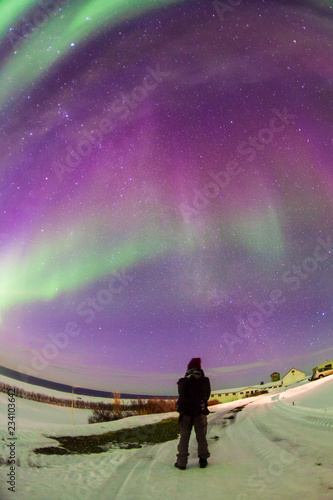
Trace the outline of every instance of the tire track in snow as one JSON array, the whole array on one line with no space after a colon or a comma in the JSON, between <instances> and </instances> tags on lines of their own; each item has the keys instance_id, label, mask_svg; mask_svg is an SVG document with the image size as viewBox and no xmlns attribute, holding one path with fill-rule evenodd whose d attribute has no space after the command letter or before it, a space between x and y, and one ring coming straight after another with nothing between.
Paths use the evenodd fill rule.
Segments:
<instances>
[{"instance_id":1,"label":"tire track in snow","mask_svg":"<svg viewBox=\"0 0 333 500\"><path fill-rule=\"evenodd\" d=\"M223 498L228 498L228 500L256 500L263 497L258 497L257 490L261 485L255 481L258 476L258 471L262 471L264 459L257 454L254 445L254 438L249 417L253 408L246 408L252 401L238 405L223 412L218 411L216 416L213 420L211 430L220 430L225 446L221 445L217 440L216 445L218 446L211 445L212 461L224 470L225 474L221 482L221 491L223 491ZM232 479L229 479L227 466L229 467ZM237 470L237 483L234 482L235 474L235 470Z\"/></svg>"},{"instance_id":2,"label":"tire track in snow","mask_svg":"<svg viewBox=\"0 0 333 500\"><path fill-rule=\"evenodd\" d=\"M303 461L308 457L306 444L298 437L303 435L300 428L300 434L295 435L295 431L298 427L296 422L291 422L280 414L275 414L271 404L253 405L241 423L239 439L241 440L245 456L251 459L248 449L252 449L252 461L249 465L247 479L243 482L244 490L236 496L230 497L234 500L252 500L260 498L266 500L294 500L298 498L305 500L313 500L320 497L312 496L317 487L309 484L305 479L303 470L311 469L315 463ZM308 474L309 480L312 474Z\"/></svg>"},{"instance_id":3,"label":"tire track in snow","mask_svg":"<svg viewBox=\"0 0 333 500\"><path fill-rule=\"evenodd\" d=\"M332 428L333 428L333 416L320 416L306 415L308 416L303 416L303 419L310 422L315 424L316 425Z\"/></svg>"},{"instance_id":4,"label":"tire track in snow","mask_svg":"<svg viewBox=\"0 0 333 500\"><path fill-rule=\"evenodd\" d=\"M303 420L310 416L303 411L314 413L315 410L304 408L294 412L295 406L291 406L286 412L280 412L280 404L276 403L254 407L248 418L248 430L253 429L253 434L256 438L251 442L256 455L261 458L262 466L256 471L256 475L248 479L247 489L255 488L259 498L273 500L302 498L304 500L312 500L316 498L325 499L332 498L331 487L332 454L330 432L326 424L331 422L331 415L319 415L320 409L314 417L312 428L308 433L304 431L304 425L298 420ZM238 496L235 500L247 500L253 497L247 492ZM313 432L316 428L316 420L322 427L316 435L316 440L313 439ZM280 489L284 481L289 485L288 489ZM323 485L327 490L327 494L322 492ZM321 496L317 496L319 491Z\"/></svg>"},{"instance_id":5,"label":"tire track in snow","mask_svg":"<svg viewBox=\"0 0 333 500\"><path fill-rule=\"evenodd\" d=\"M94 495L90 496L91 500L102 498L106 500L137 500L143 498L159 499L165 498L166 491L161 489L154 476L154 469L157 462L159 471L161 468L162 456L164 453L164 449L170 447L170 442L173 449L175 445L172 441L155 445L146 445L137 451L123 462L119 466L113 473L112 477L105 481L103 486L96 491ZM176 498L176 494L175 485L169 480L168 487L168 498ZM166 471L171 469L169 461L165 467Z\"/></svg>"},{"instance_id":6,"label":"tire track in snow","mask_svg":"<svg viewBox=\"0 0 333 500\"><path fill-rule=\"evenodd\" d=\"M156 450L153 450L154 447L148 447L141 452L142 457L137 460L136 464L132 467L132 460L130 460L130 471L123 470L121 476L116 478L121 480L117 491L113 491L114 495L112 498L115 500L135 500L138 493L138 485L143 485L147 483L147 478L152 467L153 453L156 453Z\"/></svg>"},{"instance_id":7,"label":"tire track in snow","mask_svg":"<svg viewBox=\"0 0 333 500\"><path fill-rule=\"evenodd\" d=\"M291 419L302 420L312 423L318 426L333 428L333 413L323 414L325 410L317 410L312 408L300 406L296 406L286 403L279 401L273 407L276 413L282 413L281 417L286 416Z\"/></svg>"},{"instance_id":8,"label":"tire track in snow","mask_svg":"<svg viewBox=\"0 0 333 500\"><path fill-rule=\"evenodd\" d=\"M184 480L194 482L195 486L192 495L193 499L201 498L207 494L205 483L202 483L202 473L216 482L214 463L216 459L219 466L223 460L216 458L214 450L212 454L212 460L209 467L204 471L199 468L197 462L197 446L194 432L192 432L189 449L190 455L187 471L178 471L174 466L177 451L178 439L157 445L148 445L138 450L121 464L113 473L112 478L106 481L104 485L89 498L93 500L100 498L107 500L139 500L143 499L162 500L184 500ZM234 419L228 419L227 416L235 416L241 409L229 408L212 413L208 418L208 431L207 436L210 443L209 445L213 450L215 440L214 436L218 433L221 438L221 429L224 433L226 428L233 425ZM156 474L160 478L163 470L162 481L157 481ZM224 476L221 480L221 487L223 487ZM225 462L226 467L232 467ZM226 476L228 471L223 471ZM195 456L195 467L193 458Z\"/></svg>"}]
</instances>

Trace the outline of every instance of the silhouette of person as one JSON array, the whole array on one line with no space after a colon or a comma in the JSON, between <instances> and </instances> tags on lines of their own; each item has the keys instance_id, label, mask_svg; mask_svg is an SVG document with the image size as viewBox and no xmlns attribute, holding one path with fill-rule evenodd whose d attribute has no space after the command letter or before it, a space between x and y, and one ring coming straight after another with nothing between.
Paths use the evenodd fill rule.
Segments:
<instances>
[{"instance_id":1,"label":"silhouette of person","mask_svg":"<svg viewBox=\"0 0 333 500\"><path fill-rule=\"evenodd\" d=\"M175 467L185 471L189 454L188 451L189 443L192 427L194 427L198 448L199 466L204 469L207 465L207 460L210 455L206 438L207 428L207 416L209 413L207 404L211 391L210 381L201 368L201 358L193 358L188 365L185 377L178 379L178 389L179 397L175 407L179 413L179 419L180 439L177 450L178 450L177 459Z\"/></svg>"}]
</instances>

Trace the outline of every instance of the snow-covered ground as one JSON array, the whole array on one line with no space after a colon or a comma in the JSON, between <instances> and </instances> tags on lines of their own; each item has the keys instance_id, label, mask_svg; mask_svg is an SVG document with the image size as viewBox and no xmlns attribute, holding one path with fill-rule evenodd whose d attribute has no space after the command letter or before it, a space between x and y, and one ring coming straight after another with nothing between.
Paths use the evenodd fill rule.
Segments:
<instances>
[{"instance_id":1,"label":"snow-covered ground","mask_svg":"<svg viewBox=\"0 0 333 500\"><path fill-rule=\"evenodd\" d=\"M198 468L195 437L191 437L189 462L186 472L174 468L177 440L132 450L113 449L101 454L60 456L36 455L31 450L43 446L57 446L58 442L45 437L47 435L89 435L156 422L168 416L178 416L174 413L131 417L114 422L88 425L87 420L90 410L74 410L74 427L70 408L63 408L16 398L17 426L15 452L20 465L16 467L16 493L8 491L6 483L9 467L1 462L0 473L1 487L0 500L14 499L19 500L109 500L188 500L214 500L218 499L237 500L263 499L268 500L333 500L333 375L318 381L300 384L251 399L241 400L212 407L209 417L208 439L211 455L207 469ZM7 394L0 394L0 412L1 424L0 457L6 461L8 455L8 435L5 423L7 416ZM244 410L237 412L232 410L245 404Z\"/></svg>"},{"instance_id":2,"label":"snow-covered ground","mask_svg":"<svg viewBox=\"0 0 333 500\"><path fill-rule=\"evenodd\" d=\"M45 395L54 397L72 400L72 393L58 391L58 390L37 386L24 382L21 380L15 380L0 374L0 383L7 384L13 386L17 388L23 389L28 392L34 392ZM110 391L110 397L106 398L93 396L89 396L76 394L76 389L74 385L74 399L80 399L84 401L99 402L110 403L112 400L112 394ZM130 403L131 400L125 399L121 401L123 404Z\"/></svg>"}]
</instances>

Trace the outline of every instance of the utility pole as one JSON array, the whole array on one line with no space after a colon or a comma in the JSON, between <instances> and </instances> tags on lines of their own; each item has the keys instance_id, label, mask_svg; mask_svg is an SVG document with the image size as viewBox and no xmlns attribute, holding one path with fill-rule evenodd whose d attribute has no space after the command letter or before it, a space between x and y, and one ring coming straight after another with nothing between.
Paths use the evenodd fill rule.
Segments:
<instances>
[{"instance_id":1,"label":"utility pole","mask_svg":"<svg viewBox=\"0 0 333 500\"><path fill-rule=\"evenodd\" d=\"M74 388L79 387L77 386L72 386L72 403L71 407L72 421L73 426L74 424L74 417L73 413L74 401Z\"/></svg>"}]
</instances>

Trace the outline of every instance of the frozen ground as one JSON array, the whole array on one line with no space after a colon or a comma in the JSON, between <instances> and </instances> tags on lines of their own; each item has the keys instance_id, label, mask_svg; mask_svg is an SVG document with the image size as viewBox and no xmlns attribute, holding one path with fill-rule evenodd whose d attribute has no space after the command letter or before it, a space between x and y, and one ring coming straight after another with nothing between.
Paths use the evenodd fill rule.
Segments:
<instances>
[{"instance_id":1,"label":"frozen ground","mask_svg":"<svg viewBox=\"0 0 333 500\"><path fill-rule=\"evenodd\" d=\"M18 430L15 453L20 465L16 468L16 493L8 492L6 486L8 467L2 463L0 468L1 500L89 500L163 500L214 500L218 499L237 500L263 499L268 500L333 500L333 380L332 376L321 380L273 392L259 397L215 406L208 418L209 422L208 437L211 455L207 469L198 469L195 438L191 438L189 464L186 471L180 471L174 468L177 440L151 446L128 450L113 449L101 454L62 456L37 455L31 452L36 447L58 445L56 441L48 439L44 435L85 435L153 423L174 414L132 417L114 422L90 425L86 424L90 410L75 410L73 427L70 408L61 408L16 398ZM7 414L7 395L0 394L1 431L0 436L0 456L5 460L8 455L8 434L5 425ZM244 405L242 411L235 410Z\"/></svg>"}]
</instances>

